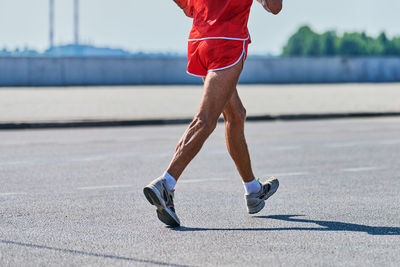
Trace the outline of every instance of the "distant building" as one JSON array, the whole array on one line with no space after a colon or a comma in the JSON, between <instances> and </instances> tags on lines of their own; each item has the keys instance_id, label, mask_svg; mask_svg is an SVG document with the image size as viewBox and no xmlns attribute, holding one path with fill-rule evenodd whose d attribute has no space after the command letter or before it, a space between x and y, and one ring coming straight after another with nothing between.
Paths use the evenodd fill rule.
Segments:
<instances>
[{"instance_id":1,"label":"distant building","mask_svg":"<svg viewBox=\"0 0 400 267\"><path fill-rule=\"evenodd\" d=\"M16 49L14 51L10 51L4 48L1 50L0 51L0 56L36 56L40 54L37 51L26 48L22 49L24 50Z\"/></svg>"},{"instance_id":2,"label":"distant building","mask_svg":"<svg viewBox=\"0 0 400 267\"><path fill-rule=\"evenodd\" d=\"M110 57L133 56L130 52L120 49L104 48L87 45L82 45L68 44L70 45L57 46L50 48L42 54L46 56L69 57Z\"/></svg>"},{"instance_id":3,"label":"distant building","mask_svg":"<svg viewBox=\"0 0 400 267\"><path fill-rule=\"evenodd\" d=\"M89 45L77 44L79 45L71 44L56 46L49 48L44 52L42 53L26 48L22 50L17 49L13 51L10 51L4 48L0 52L0 56L37 56L60 57L123 57L146 58L160 58L177 57L184 56L179 54L173 53L148 53L140 52L134 53L121 49L110 48L104 47L97 47Z\"/></svg>"}]
</instances>

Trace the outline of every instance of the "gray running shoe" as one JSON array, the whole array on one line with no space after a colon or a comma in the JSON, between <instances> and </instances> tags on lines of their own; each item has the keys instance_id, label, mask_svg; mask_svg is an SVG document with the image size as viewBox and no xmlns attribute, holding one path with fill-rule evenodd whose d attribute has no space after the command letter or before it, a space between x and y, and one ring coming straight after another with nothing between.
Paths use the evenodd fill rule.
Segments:
<instances>
[{"instance_id":1,"label":"gray running shoe","mask_svg":"<svg viewBox=\"0 0 400 267\"><path fill-rule=\"evenodd\" d=\"M161 221L169 226L176 227L180 226L180 222L175 212L173 200L174 195L174 191L169 191L166 186L166 181L164 177L159 177L153 181L143 189L144 194L147 199L151 204L156 206L157 210L157 215L160 220Z\"/></svg>"},{"instance_id":2,"label":"gray running shoe","mask_svg":"<svg viewBox=\"0 0 400 267\"><path fill-rule=\"evenodd\" d=\"M245 198L247 205L247 210L249 214L253 214L257 213L263 209L265 205L265 200L266 200L274 194L277 190L279 186L279 181L275 177L271 177L264 183L259 183L261 184L261 188L259 192L250 194L249 195L245 194Z\"/></svg>"}]
</instances>

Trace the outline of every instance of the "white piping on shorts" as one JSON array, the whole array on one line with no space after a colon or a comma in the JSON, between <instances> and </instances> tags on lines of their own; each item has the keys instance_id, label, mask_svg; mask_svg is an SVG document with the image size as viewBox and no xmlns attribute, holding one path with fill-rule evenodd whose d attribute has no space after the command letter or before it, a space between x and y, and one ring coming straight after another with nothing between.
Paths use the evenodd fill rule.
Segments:
<instances>
[{"instance_id":1,"label":"white piping on shorts","mask_svg":"<svg viewBox=\"0 0 400 267\"><path fill-rule=\"evenodd\" d=\"M234 40L243 41L243 50L238 60L234 63L228 66L216 69L207 70L207 73L213 71L217 71L227 69L234 66L242 59L246 52L245 49L245 43L248 39L249 41L250 36L246 37L248 38L243 39L226 37L209 37L198 39L190 39L187 41L199 41L209 39L219 39ZM187 74L197 77L203 77L201 78L207 77L202 75L197 75L186 71Z\"/></svg>"},{"instance_id":2,"label":"white piping on shorts","mask_svg":"<svg viewBox=\"0 0 400 267\"><path fill-rule=\"evenodd\" d=\"M212 69L207 71L207 73L213 71L217 71L227 69L234 66L242 59L245 54L245 44L246 40L244 40L243 43L243 49L242 53L239 58L236 62L228 66L216 69Z\"/></svg>"},{"instance_id":3,"label":"white piping on shorts","mask_svg":"<svg viewBox=\"0 0 400 267\"><path fill-rule=\"evenodd\" d=\"M220 39L233 40L244 41L249 40L250 36L246 37L248 38L239 38L223 37L208 37L196 39L188 39L189 43L191 41L200 41L210 39Z\"/></svg>"},{"instance_id":4,"label":"white piping on shorts","mask_svg":"<svg viewBox=\"0 0 400 267\"><path fill-rule=\"evenodd\" d=\"M207 76L193 74L187 71L185 72L188 74L196 77L200 77L203 78Z\"/></svg>"}]
</instances>

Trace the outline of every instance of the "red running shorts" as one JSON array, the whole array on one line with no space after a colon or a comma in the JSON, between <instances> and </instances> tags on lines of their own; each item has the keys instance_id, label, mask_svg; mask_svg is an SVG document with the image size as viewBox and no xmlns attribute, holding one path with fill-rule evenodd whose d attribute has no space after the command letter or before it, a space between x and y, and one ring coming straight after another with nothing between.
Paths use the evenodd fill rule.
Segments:
<instances>
[{"instance_id":1,"label":"red running shorts","mask_svg":"<svg viewBox=\"0 0 400 267\"><path fill-rule=\"evenodd\" d=\"M232 39L210 38L203 38L205 39L193 40L189 40L188 45L188 60L187 73L196 76L205 77L208 72L221 70L229 68L237 64L241 59L245 60L247 56L248 44L251 42L249 38L243 40L241 39Z\"/></svg>"}]
</instances>

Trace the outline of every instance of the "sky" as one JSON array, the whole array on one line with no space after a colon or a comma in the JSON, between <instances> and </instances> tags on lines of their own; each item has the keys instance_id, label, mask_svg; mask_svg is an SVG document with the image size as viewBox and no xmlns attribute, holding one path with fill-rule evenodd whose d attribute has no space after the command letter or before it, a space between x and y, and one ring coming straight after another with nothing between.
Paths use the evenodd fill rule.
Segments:
<instances>
[{"instance_id":1,"label":"sky","mask_svg":"<svg viewBox=\"0 0 400 267\"><path fill-rule=\"evenodd\" d=\"M182 54L186 53L187 39L191 26L191 19L187 18L172 0L80 0L80 37L81 43L125 49L132 52L170 52ZM276 16L267 13L258 2L254 1L250 15L249 28L252 39L252 43L249 48L249 55L274 54L279 54L287 40L300 26L305 24L309 25L316 31L336 30L339 34L345 31L364 31L374 37L384 30L389 36L400 36L400 0L337 0L333 1L313 0L284 0L282 13ZM0 0L0 48L6 48L10 50L27 47L41 51L49 47L48 28L48 0ZM55 0L55 45L73 43L73 0Z\"/></svg>"}]
</instances>

